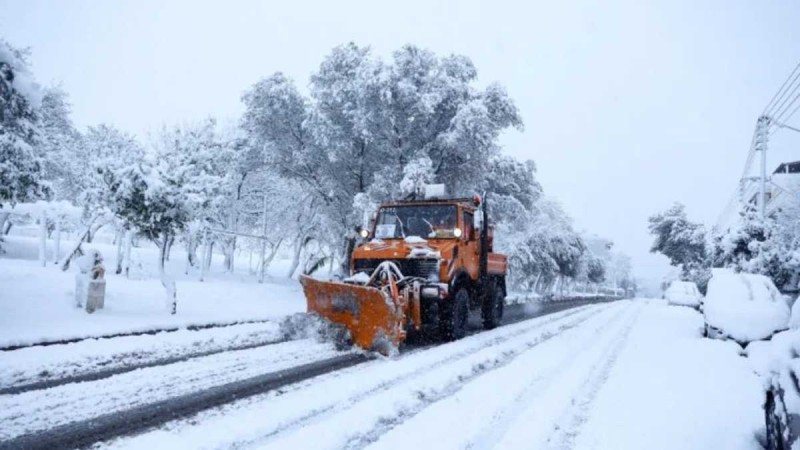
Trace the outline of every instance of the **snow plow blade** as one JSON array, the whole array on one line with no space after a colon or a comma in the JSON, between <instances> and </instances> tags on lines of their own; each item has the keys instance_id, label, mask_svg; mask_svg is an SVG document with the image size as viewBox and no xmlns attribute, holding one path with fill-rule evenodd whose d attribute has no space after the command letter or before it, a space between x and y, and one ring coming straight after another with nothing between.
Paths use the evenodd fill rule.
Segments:
<instances>
[{"instance_id":1,"label":"snow plow blade","mask_svg":"<svg viewBox=\"0 0 800 450\"><path fill-rule=\"evenodd\" d=\"M404 322L404 312L391 298L380 289L373 287L330 281L322 281L301 274L300 279L307 301L307 312L315 313L337 324L341 324L349 330L353 343L362 348L382 353L386 355L394 352L405 337Z\"/></svg>"}]
</instances>

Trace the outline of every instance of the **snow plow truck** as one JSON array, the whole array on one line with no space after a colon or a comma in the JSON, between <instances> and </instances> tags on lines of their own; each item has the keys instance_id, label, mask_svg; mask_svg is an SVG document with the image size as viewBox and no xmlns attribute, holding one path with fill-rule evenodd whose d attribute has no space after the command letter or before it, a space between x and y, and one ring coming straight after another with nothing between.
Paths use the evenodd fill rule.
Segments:
<instances>
[{"instance_id":1,"label":"snow plow truck","mask_svg":"<svg viewBox=\"0 0 800 450\"><path fill-rule=\"evenodd\" d=\"M425 195L418 199L381 204L369 226L361 230L362 243L353 250L350 262L350 276L340 281L323 281L305 275L300 278L307 301L307 310L345 327L349 331L351 342L363 348L387 354L394 352L410 330L431 330L444 340L456 340L466 335L469 311L479 311L485 329L495 328L502 320L506 291L507 257L493 251L493 231L484 197L445 199L443 185L434 185L425 187Z\"/></svg>"}]
</instances>

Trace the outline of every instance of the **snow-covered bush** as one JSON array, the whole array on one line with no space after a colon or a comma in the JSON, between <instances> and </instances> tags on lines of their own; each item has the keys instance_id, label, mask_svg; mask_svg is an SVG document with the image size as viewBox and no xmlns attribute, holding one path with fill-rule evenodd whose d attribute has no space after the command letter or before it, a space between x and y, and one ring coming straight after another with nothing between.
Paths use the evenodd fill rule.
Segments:
<instances>
[{"instance_id":1,"label":"snow-covered bush","mask_svg":"<svg viewBox=\"0 0 800 450\"><path fill-rule=\"evenodd\" d=\"M770 338L775 332L788 328L790 311L785 297L782 296L770 279L763 275L736 273L729 269L714 269L704 304L704 312L706 324L724 337L729 337L741 343Z\"/></svg>"},{"instance_id":2,"label":"snow-covered bush","mask_svg":"<svg viewBox=\"0 0 800 450\"><path fill-rule=\"evenodd\" d=\"M747 207L735 225L714 235L712 242L712 259L715 267L725 267L745 272L762 274L771 278L778 288L788 290L796 289L800 275L800 206L793 205L763 219L752 207Z\"/></svg>"},{"instance_id":3,"label":"snow-covered bush","mask_svg":"<svg viewBox=\"0 0 800 450\"><path fill-rule=\"evenodd\" d=\"M702 300L702 296L694 283L682 281L673 281L666 290L664 295L669 304L683 306L687 306L696 308L700 306Z\"/></svg>"}]
</instances>

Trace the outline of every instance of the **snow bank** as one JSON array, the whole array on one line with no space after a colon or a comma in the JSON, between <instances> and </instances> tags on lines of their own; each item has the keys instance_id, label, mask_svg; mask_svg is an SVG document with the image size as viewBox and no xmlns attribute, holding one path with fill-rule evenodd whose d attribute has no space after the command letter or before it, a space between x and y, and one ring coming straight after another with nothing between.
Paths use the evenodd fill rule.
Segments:
<instances>
[{"instance_id":1,"label":"snow bank","mask_svg":"<svg viewBox=\"0 0 800 450\"><path fill-rule=\"evenodd\" d=\"M700 305L702 296L698 290L696 284L692 282L680 281L673 281L665 292L665 297L668 301L668 304L684 306L697 307Z\"/></svg>"},{"instance_id":2,"label":"snow bank","mask_svg":"<svg viewBox=\"0 0 800 450\"><path fill-rule=\"evenodd\" d=\"M708 288L704 309L706 323L739 342L748 342L768 338L777 331L788 328L790 310L785 299L779 292L770 279L762 275L735 273L728 269L714 269Z\"/></svg>"}]
</instances>

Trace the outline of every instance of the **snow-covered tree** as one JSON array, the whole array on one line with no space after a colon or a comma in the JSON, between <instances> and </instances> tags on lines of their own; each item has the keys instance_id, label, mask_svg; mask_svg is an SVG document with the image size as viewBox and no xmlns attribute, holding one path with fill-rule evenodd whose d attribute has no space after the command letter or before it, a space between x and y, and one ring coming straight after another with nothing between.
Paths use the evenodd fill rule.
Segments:
<instances>
[{"instance_id":1,"label":"snow-covered tree","mask_svg":"<svg viewBox=\"0 0 800 450\"><path fill-rule=\"evenodd\" d=\"M299 182L314 195L321 214L328 222L324 229L331 230L335 241L355 234L351 231L363 221L362 212L354 210L354 198L360 194L368 194L372 202L380 202L404 194L401 184L406 177L405 190L422 180L446 183L453 194L472 193L480 184L490 158L499 152L497 141L500 132L509 127L522 127L517 110L502 88L494 84L481 91L474 86L477 73L469 59L460 56L438 57L429 51L410 46L397 50L390 65L373 57L369 48L349 44L334 48L311 77L311 98L306 100L283 74L276 74L256 84L244 97L246 109L242 125L281 175Z\"/></svg>"},{"instance_id":2,"label":"snow-covered tree","mask_svg":"<svg viewBox=\"0 0 800 450\"><path fill-rule=\"evenodd\" d=\"M58 86L45 89L42 98L40 114L42 127L41 138L39 144L38 153L47 156L44 160L44 177L51 183L54 197L59 200L66 200L76 202L85 186L81 182L81 177L86 175L86 162L84 158L82 137L75 127L70 116L71 108L65 91Z\"/></svg>"},{"instance_id":3,"label":"snow-covered tree","mask_svg":"<svg viewBox=\"0 0 800 450\"><path fill-rule=\"evenodd\" d=\"M686 214L684 205L677 203L668 209L649 218L649 231L655 238L650 251L654 253L660 253L667 257L673 266L680 268L682 280L695 282L700 290L704 292L710 276L705 227L701 224L689 221Z\"/></svg>"},{"instance_id":4,"label":"snow-covered tree","mask_svg":"<svg viewBox=\"0 0 800 450\"><path fill-rule=\"evenodd\" d=\"M590 257L586 259L587 270L586 274L589 282L597 284L603 282L605 279L605 273L606 269L604 261L595 255L591 255Z\"/></svg>"},{"instance_id":5,"label":"snow-covered tree","mask_svg":"<svg viewBox=\"0 0 800 450\"><path fill-rule=\"evenodd\" d=\"M159 258L158 267L161 280L167 292L167 298L170 303L171 313L175 315L177 306L175 283L167 274L165 269L168 247L178 234L184 230L190 218L189 205L175 178L160 170L157 164L148 161L144 161L113 171L105 171L104 175L108 183L111 197L110 207L115 215L134 227L141 234L156 244L159 249Z\"/></svg>"},{"instance_id":6,"label":"snow-covered tree","mask_svg":"<svg viewBox=\"0 0 800 450\"><path fill-rule=\"evenodd\" d=\"M82 144L77 155L78 160L74 183L81 190L76 203L84 209L84 221L88 228L87 241L91 242L98 229L110 223L115 224L117 231L129 225L123 221L116 220L111 208L113 201L109 176L120 170L142 162L144 158L144 150L132 136L110 125L103 124L93 127L89 127L82 140Z\"/></svg>"},{"instance_id":7,"label":"snow-covered tree","mask_svg":"<svg viewBox=\"0 0 800 450\"><path fill-rule=\"evenodd\" d=\"M196 266L198 262L196 250L201 238L203 226L217 226L228 205L231 185L229 175L233 160L233 150L229 143L223 140L216 131L217 125L215 120L209 118L199 123L162 129L159 135L154 139L153 146L159 172L167 183L174 187L176 198L190 214L182 236L187 253L187 268Z\"/></svg>"},{"instance_id":8,"label":"snow-covered tree","mask_svg":"<svg viewBox=\"0 0 800 450\"><path fill-rule=\"evenodd\" d=\"M711 257L713 266L731 268L737 271L767 275L780 288L794 289L797 285L797 279L800 272L800 224L800 206L793 205L784 210L778 211L773 215L762 219L755 209L748 206L743 210L737 223L729 229L715 233L712 239Z\"/></svg>"},{"instance_id":9,"label":"snow-covered tree","mask_svg":"<svg viewBox=\"0 0 800 450\"><path fill-rule=\"evenodd\" d=\"M686 215L684 205L677 203L665 211L648 218L650 233L656 237L650 251L660 253L669 258L672 265L680 267L704 261L706 257L705 229L702 224L690 222Z\"/></svg>"},{"instance_id":10,"label":"snow-covered tree","mask_svg":"<svg viewBox=\"0 0 800 450\"><path fill-rule=\"evenodd\" d=\"M7 202L13 205L18 202L27 201L43 197L48 194L49 188L43 179L43 161L36 151L41 132L40 116L38 110L41 103L41 93L30 71L26 52L14 48L0 38L0 206Z\"/></svg>"}]
</instances>

